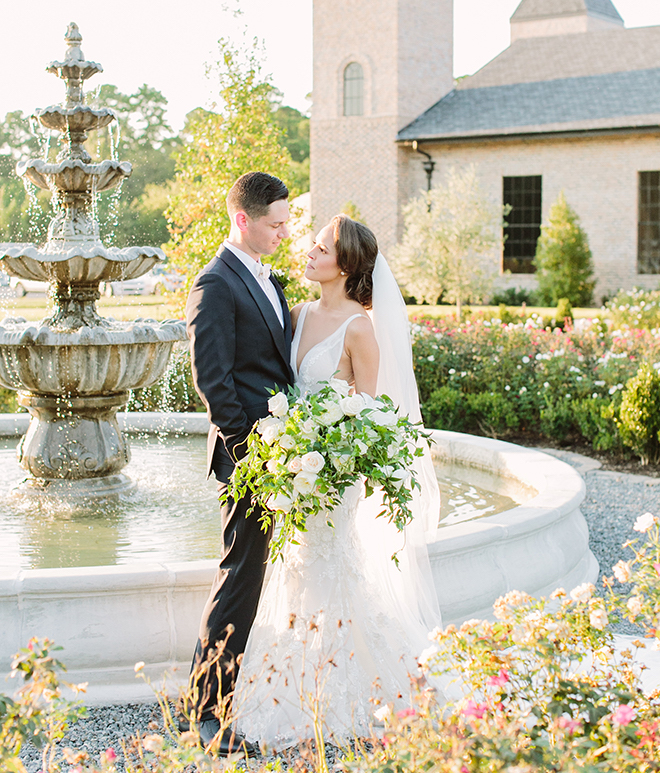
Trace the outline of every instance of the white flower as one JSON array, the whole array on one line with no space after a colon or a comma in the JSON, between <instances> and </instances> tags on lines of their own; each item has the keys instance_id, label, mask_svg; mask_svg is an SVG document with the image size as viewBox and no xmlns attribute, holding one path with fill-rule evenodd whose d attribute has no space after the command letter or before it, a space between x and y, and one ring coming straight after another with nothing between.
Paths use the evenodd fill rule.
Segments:
<instances>
[{"instance_id":1,"label":"white flower","mask_svg":"<svg viewBox=\"0 0 660 773\"><path fill-rule=\"evenodd\" d=\"M302 423L300 427L300 434L303 438L311 440L315 440L318 435L318 428L313 419L308 419Z\"/></svg>"},{"instance_id":2,"label":"white flower","mask_svg":"<svg viewBox=\"0 0 660 773\"><path fill-rule=\"evenodd\" d=\"M287 451L291 450L296 447L296 442L294 438L289 434L284 433L280 438L279 443L280 447Z\"/></svg>"},{"instance_id":3,"label":"white flower","mask_svg":"<svg viewBox=\"0 0 660 773\"><path fill-rule=\"evenodd\" d=\"M398 419L396 412L389 410L376 410L371 412L370 419L377 424L384 426L393 426L397 423Z\"/></svg>"},{"instance_id":4,"label":"white flower","mask_svg":"<svg viewBox=\"0 0 660 773\"><path fill-rule=\"evenodd\" d=\"M642 610L643 603L643 599L639 596L634 596L629 599L627 603L627 607L631 614L636 617L641 614Z\"/></svg>"},{"instance_id":5,"label":"white flower","mask_svg":"<svg viewBox=\"0 0 660 773\"><path fill-rule=\"evenodd\" d=\"M404 468L400 468L393 471L392 476L391 476L394 480L394 484L397 489L399 489L408 481L411 476L411 472Z\"/></svg>"},{"instance_id":6,"label":"white flower","mask_svg":"<svg viewBox=\"0 0 660 773\"><path fill-rule=\"evenodd\" d=\"M293 487L295 491L304 496L310 494L314 489L316 484L317 474L302 471L295 475L293 482Z\"/></svg>"},{"instance_id":7,"label":"white flower","mask_svg":"<svg viewBox=\"0 0 660 773\"><path fill-rule=\"evenodd\" d=\"M285 425L280 419L273 417L269 417L260 421L257 428L258 432L262 435L263 441L270 445L281 435L284 430Z\"/></svg>"},{"instance_id":8,"label":"white flower","mask_svg":"<svg viewBox=\"0 0 660 773\"><path fill-rule=\"evenodd\" d=\"M349 416L357 416L366 406L364 399L361 394L354 394L354 395L342 398L339 402L344 413Z\"/></svg>"},{"instance_id":9,"label":"white flower","mask_svg":"<svg viewBox=\"0 0 660 773\"><path fill-rule=\"evenodd\" d=\"M283 493L280 492L272 496L267 500L266 505L272 511L281 511L288 513L291 509L293 502L291 498Z\"/></svg>"},{"instance_id":10,"label":"white flower","mask_svg":"<svg viewBox=\"0 0 660 773\"><path fill-rule=\"evenodd\" d=\"M599 630L603 630L609 621L606 611L601 607L597 607L592 609L589 615L589 619L591 626Z\"/></svg>"},{"instance_id":11,"label":"white flower","mask_svg":"<svg viewBox=\"0 0 660 773\"><path fill-rule=\"evenodd\" d=\"M164 747L165 742L163 737L155 734L145 736L142 740L142 744L144 749L151 752L157 753L162 751Z\"/></svg>"},{"instance_id":12,"label":"white flower","mask_svg":"<svg viewBox=\"0 0 660 773\"><path fill-rule=\"evenodd\" d=\"M268 408L271 414L277 417L281 417L287 414L288 408L288 401L286 396L283 392L279 392L272 396L268 401Z\"/></svg>"},{"instance_id":13,"label":"white flower","mask_svg":"<svg viewBox=\"0 0 660 773\"><path fill-rule=\"evenodd\" d=\"M336 470L340 472L345 472L349 473L353 471L354 467L354 460L352 454L341 454L332 458L332 463Z\"/></svg>"},{"instance_id":14,"label":"white flower","mask_svg":"<svg viewBox=\"0 0 660 773\"><path fill-rule=\"evenodd\" d=\"M614 575L619 582L624 583L629 581L632 573L630 563L620 560L613 568Z\"/></svg>"},{"instance_id":15,"label":"white flower","mask_svg":"<svg viewBox=\"0 0 660 773\"><path fill-rule=\"evenodd\" d=\"M270 458L266 464L266 468L269 473L275 474L279 466L280 462L278 458Z\"/></svg>"},{"instance_id":16,"label":"white flower","mask_svg":"<svg viewBox=\"0 0 660 773\"><path fill-rule=\"evenodd\" d=\"M527 364L530 362L530 358L527 356L523 356L522 358L522 362L526 364Z\"/></svg>"},{"instance_id":17,"label":"white flower","mask_svg":"<svg viewBox=\"0 0 660 773\"><path fill-rule=\"evenodd\" d=\"M355 443L355 444L359 452L364 455L368 452L369 448L364 442L356 438Z\"/></svg>"},{"instance_id":18,"label":"white flower","mask_svg":"<svg viewBox=\"0 0 660 773\"><path fill-rule=\"evenodd\" d=\"M287 469L290 473L295 474L302 470L302 464L301 457L296 456L291 459L287 465Z\"/></svg>"},{"instance_id":19,"label":"white flower","mask_svg":"<svg viewBox=\"0 0 660 773\"><path fill-rule=\"evenodd\" d=\"M592 583L584 583L571 590L570 595L573 601L586 603L591 598L595 588Z\"/></svg>"},{"instance_id":20,"label":"white flower","mask_svg":"<svg viewBox=\"0 0 660 773\"><path fill-rule=\"evenodd\" d=\"M302 471L310 473L317 473L325 466L325 459L320 453L316 451L305 453L301 458Z\"/></svg>"},{"instance_id":21,"label":"white flower","mask_svg":"<svg viewBox=\"0 0 660 773\"><path fill-rule=\"evenodd\" d=\"M432 646L423 650L417 659L419 666L424 669L428 667L429 662L438 652L437 647Z\"/></svg>"},{"instance_id":22,"label":"white flower","mask_svg":"<svg viewBox=\"0 0 660 773\"><path fill-rule=\"evenodd\" d=\"M657 519L654 515L648 512L637 518L633 528L636 531L643 533L647 532L657 521Z\"/></svg>"},{"instance_id":23,"label":"white flower","mask_svg":"<svg viewBox=\"0 0 660 773\"><path fill-rule=\"evenodd\" d=\"M330 387L338 394L344 397L349 395L350 391L350 385L344 380L335 378L331 378L329 382Z\"/></svg>"},{"instance_id":24,"label":"white flower","mask_svg":"<svg viewBox=\"0 0 660 773\"><path fill-rule=\"evenodd\" d=\"M382 707L374 712L374 716L379 722L384 723L388 717L392 715L392 709L389 704Z\"/></svg>"},{"instance_id":25,"label":"white flower","mask_svg":"<svg viewBox=\"0 0 660 773\"><path fill-rule=\"evenodd\" d=\"M336 423L344 417L344 413L339 403L327 400L323 404L324 412L318 417L318 421L322 424L329 426Z\"/></svg>"}]
</instances>

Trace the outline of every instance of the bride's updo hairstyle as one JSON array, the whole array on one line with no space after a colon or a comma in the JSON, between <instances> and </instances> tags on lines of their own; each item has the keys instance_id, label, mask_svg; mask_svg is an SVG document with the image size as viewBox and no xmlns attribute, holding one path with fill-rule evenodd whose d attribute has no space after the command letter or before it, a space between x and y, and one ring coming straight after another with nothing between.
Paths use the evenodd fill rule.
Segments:
<instances>
[{"instance_id":1,"label":"bride's updo hairstyle","mask_svg":"<svg viewBox=\"0 0 660 773\"><path fill-rule=\"evenodd\" d=\"M332 219L334 244L337 256L337 265L346 275L345 292L349 298L356 301L367 309L371 308L372 302L372 274L378 253L378 244L375 236L369 228L344 214L339 214Z\"/></svg>"}]
</instances>

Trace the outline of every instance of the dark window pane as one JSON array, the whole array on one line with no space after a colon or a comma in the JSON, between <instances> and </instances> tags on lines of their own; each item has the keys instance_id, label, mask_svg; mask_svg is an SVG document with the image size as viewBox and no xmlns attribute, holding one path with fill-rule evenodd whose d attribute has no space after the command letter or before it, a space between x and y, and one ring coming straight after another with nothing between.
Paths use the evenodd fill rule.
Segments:
<instances>
[{"instance_id":1,"label":"dark window pane","mask_svg":"<svg viewBox=\"0 0 660 773\"><path fill-rule=\"evenodd\" d=\"M637 269L639 274L660 274L660 171L647 171L639 172L638 243Z\"/></svg>"},{"instance_id":2,"label":"dark window pane","mask_svg":"<svg viewBox=\"0 0 660 773\"><path fill-rule=\"evenodd\" d=\"M506 217L507 224L504 230L505 240L504 245L503 268L514 273L532 273L536 270L532 263L536 250L536 244L540 235L542 195L542 176L526 176L524 177L503 177L503 200L505 205L511 205L511 210Z\"/></svg>"}]
</instances>

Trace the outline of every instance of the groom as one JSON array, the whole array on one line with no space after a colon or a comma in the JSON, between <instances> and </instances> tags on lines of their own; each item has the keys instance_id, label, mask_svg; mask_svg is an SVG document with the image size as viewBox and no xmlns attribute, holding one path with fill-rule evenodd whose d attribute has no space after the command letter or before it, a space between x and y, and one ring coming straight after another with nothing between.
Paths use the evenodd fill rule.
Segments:
<instances>
[{"instance_id":1,"label":"groom","mask_svg":"<svg viewBox=\"0 0 660 773\"><path fill-rule=\"evenodd\" d=\"M273 254L282 240L288 238L288 189L280 179L261 172L251 172L237 179L226 198L231 224L229 236L218 252L195 279L187 302L186 315L195 388L205 404L211 425L208 440L208 474L215 473L220 491L225 489L236 461L245 453L245 441L255 421L267 415L268 389L285 388L294 381L290 365L291 321L282 288L261 262L261 256ZM234 688L238 667L235 659L243 653L256 612L264 577L271 534L262 532L258 508L246 519L249 496L236 502L231 501L221 509L223 540L221 560L202 617L193 664L192 681L197 694L196 711L202 744L206 747L215 739L214 746L221 756L245 749L249 755L255 750L228 730L221 734L217 713Z\"/></svg>"}]
</instances>

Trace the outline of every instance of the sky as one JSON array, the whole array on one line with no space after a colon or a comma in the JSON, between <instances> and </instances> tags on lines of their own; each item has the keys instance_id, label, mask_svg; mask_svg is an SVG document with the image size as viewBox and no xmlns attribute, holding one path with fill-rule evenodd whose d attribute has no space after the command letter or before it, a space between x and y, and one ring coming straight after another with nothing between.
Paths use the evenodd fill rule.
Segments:
<instances>
[{"instance_id":1,"label":"sky","mask_svg":"<svg viewBox=\"0 0 660 773\"><path fill-rule=\"evenodd\" d=\"M213 81L205 76L205 64L214 61L219 37L241 38L244 33L263 41L265 52L264 71L271 73L273 82L284 94L284 103L304 111L310 106L306 98L312 89L312 0L188 0L184 3L174 3L170 0L114 0L108 3L85 0L3 0L2 16L4 34L0 52L0 117L15 109L30 114L34 109L62 101L65 87L44 70L48 62L62 59L66 48L63 38L68 23L75 20L83 36L82 48L87 58L102 64L105 71L87 82L90 88L105 82L115 84L123 93L132 93L144 83L160 90L169 101L168 117L175 131L182 127L186 113L198 106L210 106L213 99ZM474 73L509 45L509 19L520 0L454 0L455 76ZM660 25L660 0L613 0L627 27Z\"/></svg>"}]
</instances>

